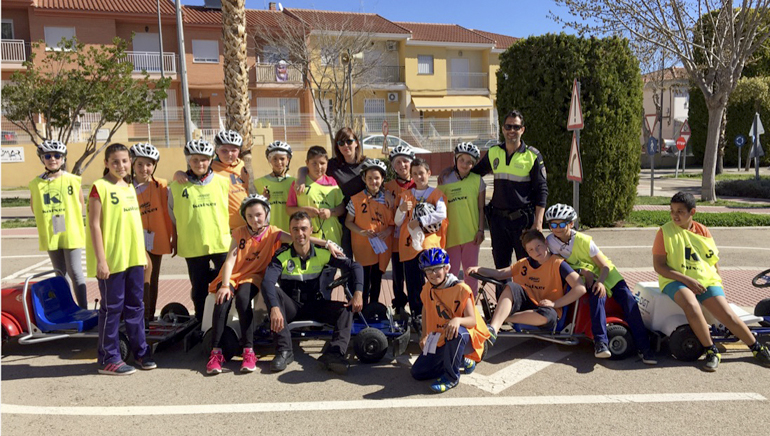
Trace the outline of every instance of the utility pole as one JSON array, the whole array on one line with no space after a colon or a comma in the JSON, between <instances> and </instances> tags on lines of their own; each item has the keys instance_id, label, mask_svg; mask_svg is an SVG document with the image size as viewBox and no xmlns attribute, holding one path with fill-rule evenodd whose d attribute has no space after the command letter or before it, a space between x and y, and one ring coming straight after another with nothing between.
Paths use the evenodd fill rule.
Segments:
<instances>
[{"instance_id":1,"label":"utility pole","mask_svg":"<svg viewBox=\"0 0 770 436\"><path fill-rule=\"evenodd\" d=\"M159 36L160 64L160 68L161 78L165 78L164 69L164 50L162 34L161 16L160 9L160 0L156 0L158 20ZM162 100L162 107L164 119L165 137L166 147L169 148L170 144L167 105L167 99Z\"/></svg>"},{"instance_id":2,"label":"utility pole","mask_svg":"<svg viewBox=\"0 0 770 436\"><path fill-rule=\"evenodd\" d=\"M185 142L192 141L190 102L186 71L186 63L183 24L181 9L181 0L176 0L175 4L176 12L177 36L180 61L179 70L181 82L184 118Z\"/></svg>"}]
</instances>

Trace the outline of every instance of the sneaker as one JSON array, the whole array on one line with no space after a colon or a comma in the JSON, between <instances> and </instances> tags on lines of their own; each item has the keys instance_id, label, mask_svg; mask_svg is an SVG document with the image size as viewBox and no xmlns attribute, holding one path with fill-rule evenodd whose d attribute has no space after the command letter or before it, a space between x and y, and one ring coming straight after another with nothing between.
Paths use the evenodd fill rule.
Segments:
<instances>
[{"instance_id":1,"label":"sneaker","mask_svg":"<svg viewBox=\"0 0 770 436\"><path fill-rule=\"evenodd\" d=\"M658 363L656 358L652 349L649 349L642 352L642 351L638 352L639 356L644 364L651 365L655 365Z\"/></svg>"},{"instance_id":2,"label":"sneaker","mask_svg":"<svg viewBox=\"0 0 770 436\"><path fill-rule=\"evenodd\" d=\"M716 371L721 360L721 354L712 350L711 348L706 351L706 356L704 362L703 368L705 371L712 372Z\"/></svg>"},{"instance_id":3,"label":"sneaker","mask_svg":"<svg viewBox=\"0 0 770 436\"><path fill-rule=\"evenodd\" d=\"M767 345L763 345L756 351L752 351L755 358L759 360L759 363L765 366L770 367L770 350Z\"/></svg>"},{"instance_id":4,"label":"sneaker","mask_svg":"<svg viewBox=\"0 0 770 436\"><path fill-rule=\"evenodd\" d=\"M595 345L595 357L603 359L612 357L611 356L611 352L609 350L607 343L601 342L596 342Z\"/></svg>"},{"instance_id":5,"label":"sneaker","mask_svg":"<svg viewBox=\"0 0 770 436\"><path fill-rule=\"evenodd\" d=\"M122 361L118 361L120 362L106 364L97 370L99 374L112 375L128 375L132 374L137 371L134 367L129 365Z\"/></svg>"},{"instance_id":6,"label":"sneaker","mask_svg":"<svg viewBox=\"0 0 770 436\"><path fill-rule=\"evenodd\" d=\"M493 327L487 323L487 327L489 331L490 335L490 337L486 340L488 341L490 345L494 345L497 339L497 333Z\"/></svg>"},{"instance_id":7,"label":"sneaker","mask_svg":"<svg viewBox=\"0 0 770 436\"><path fill-rule=\"evenodd\" d=\"M319 365L323 368L334 372L341 375L345 375L347 373L349 366L349 361L341 354L335 351L327 350L318 359Z\"/></svg>"},{"instance_id":8,"label":"sneaker","mask_svg":"<svg viewBox=\"0 0 770 436\"><path fill-rule=\"evenodd\" d=\"M248 373L256 371L256 366L257 358L252 348L249 348L244 351L242 356L243 360L240 370L243 373Z\"/></svg>"},{"instance_id":9,"label":"sneaker","mask_svg":"<svg viewBox=\"0 0 770 436\"><path fill-rule=\"evenodd\" d=\"M139 359L135 359L135 363L143 370L151 370L157 368L157 364L156 363L152 357L149 355Z\"/></svg>"},{"instance_id":10,"label":"sneaker","mask_svg":"<svg viewBox=\"0 0 770 436\"><path fill-rule=\"evenodd\" d=\"M464 374L468 375L472 373L476 368L476 362L469 358L465 357L464 358L463 366Z\"/></svg>"},{"instance_id":11,"label":"sneaker","mask_svg":"<svg viewBox=\"0 0 770 436\"><path fill-rule=\"evenodd\" d=\"M448 380L446 377L443 376L438 379L432 384L430 386L431 390L437 393L441 393L445 392L454 387L458 385L459 380L453 381Z\"/></svg>"},{"instance_id":12,"label":"sneaker","mask_svg":"<svg viewBox=\"0 0 770 436\"><path fill-rule=\"evenodd\" d=\"M221 350L212 350L209 360L207 364L206 369L207 374L212 375L220 374L222 371L222 365L225 360L224 356Z\"/></svg>"}]
</instances>

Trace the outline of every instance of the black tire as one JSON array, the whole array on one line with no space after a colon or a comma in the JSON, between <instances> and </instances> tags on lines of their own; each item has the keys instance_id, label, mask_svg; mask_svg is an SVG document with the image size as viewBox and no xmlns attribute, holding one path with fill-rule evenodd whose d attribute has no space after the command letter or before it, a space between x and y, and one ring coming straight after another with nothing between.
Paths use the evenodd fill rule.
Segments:
<instances>
[{"instance_id":1,"label":"black tire","mask_svg":"<svg viewBox=\"0 0 770 436\"><path fill-rule=\"evenodd\" d=\"M673 332L669 338L669 348L672 354L677 360L686 361L696 361L704 353L704 348L689 325L684 325L679 327Z\"/></svg>"},{"instance_id":2,"label":"black tire","mask_svg":"<svg viewBox=\"0 0 770 436\"><path fill-rule=\"evenodd\" d=\"M485 321L490 322L492 318L493 312L492 314L492 309L489 300L489 298L484 288L479 289L478 297L481 301L482 311Z\"/></svg>"},{"instance_id":3,"label":"black tire","mask_svg":"<svg viewBox=\"0 0 770 436\"><path fill-rule=\"evenodd\" d=\"M618 324L612 324L607 327L608 342L608 346L611 353L611 359L616 360L621 360L631 356L635 352L636 348L632 334L625 326Z\"/></svg>"},{"instance_id":4,"label":"black tire","mask_svg":"<svg viewBox=\"0 0 770 436\"><path fill-rule=\"evenodd\" d=\"M225 326L222 336L219 342L219 346L222 350L223 355L227 361L231 360L238 352L240 343L236 334L230 327ZM202 343L202 351L207 359L210 355L213 346L213 329L209 329L203 336Z\"/></svg>"},{"instance_id":5,"label":"black tire","mask_svg":"<svg viewBox=\"0 0 770 436\"><path fill-rule=\"evenodd\" d=\"M120 354L122 361L126 362L130 353L130 344L128 338L126 334L120 331L119 336L119 346Z\"/></svg>"},{"instance_id":6,"label":"black tire","mask_svg":"<svg viewBox=\"0 0 770 436\"><path fill-rule=\"evenodd\" d=\"M752 283L753 287L763 288L770 287L770 269L763 271L758 274L753 278Z\"/></svg>"},{"instance_id":7,"label":"black tire","mask_svg":"<svg viewBox=\"0 0 770 436\"><path fill-rule=\"evenodd\" d=\"M374 302L369 304L365 306L361 313L364 318L369 323L382 322L388 320L388 309L382 304L378 302Z\"/></svg>"},{"instance_id":8,"label":"black tire","mask_svg":"<svg viewBox=\"0 0 770 436\"><path fill-rule=\"evenodd\" d=\"M187 317L189 317L189 310L185 306L180 303L176 302L172 302L164 306L161 311L160 316L161 319L165 319L167 315L177 315Z\"/></svg>"},{"instance_id":9,"label":"black tire","mask_svg":"<svg viewBox=\"0 0 770 436\"><path fill-rule=\"evenodd\" d=\"M754 313L755 316L770 316L770 297L762 300L755 306Z\"/></svg>"},{"instance_id":10,"label":"black tire","mask_svg":"<svg viewBox=\"0 0 770 436\"><path fill-rule=\"evenodd\" d=\"M354 345L354 349L357 359L363 363L377 363L384 357L388 349L388 343L387 338L384 333L379 330L372 328L364 328L355 338Z\"/></svg>"}]
</instances>

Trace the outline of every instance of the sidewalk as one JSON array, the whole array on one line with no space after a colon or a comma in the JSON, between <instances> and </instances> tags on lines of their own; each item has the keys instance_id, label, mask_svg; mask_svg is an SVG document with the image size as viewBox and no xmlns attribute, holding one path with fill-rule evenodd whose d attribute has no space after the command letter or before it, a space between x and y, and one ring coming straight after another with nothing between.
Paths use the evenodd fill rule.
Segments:
<instances>
[{"instance_id":1,"label":"sidewalk","mask_svg":"<svg viewBox=\"0 0 770 436\"><path fill-rule=\"evenodd\" d=\"M701 191L702 179L685 177L674 178L675 173L675 169L656 169L654 181L654 196L659 196L670 197L680 191L688 192L694 195L696 199L700 199ZM651 169L641 169L639 180L637 187L637 196L641 197L650 196L651 173ZM753 203L767 205L770 209L770 200L766 199L745 198L739 197L718 197L721 199L749 203ZM766 177L770 176L770 169L763 167L760 170L760 176ZM693 174L702 172L701 168L692 168L687 170L687 174ZM727 168L724 174L738 174L735 168ZM749 172L741 171L740 175L754 175L754 168ZM635 209L636 210L655 210L653 209ZM756 213L769 213L767 212L753 212ZM701 210L700 205L697 209Z\"/></svg>"},{"instance_id":2,"label":"sidewalk","mask_svg":"<svg viewBox=\"0 0 770 436\"><path fill-rule=\"evenodd\" d=\"M754 214L770 214L770 204L768 207L756 208L725 206L705 206L697 205L697 212L721 213L732 212L744 212ZM633 210L637 211L641 211L645 210L650 211L669 211L670 207L667 205L635 205Z\"/></svg>"}]
</instances>

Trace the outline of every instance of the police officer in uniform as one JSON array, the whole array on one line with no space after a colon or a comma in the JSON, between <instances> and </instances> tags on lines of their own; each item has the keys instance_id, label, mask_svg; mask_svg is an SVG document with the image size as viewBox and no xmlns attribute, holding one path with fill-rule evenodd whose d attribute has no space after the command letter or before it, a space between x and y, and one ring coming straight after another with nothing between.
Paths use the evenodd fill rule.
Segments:
<instances>
[{"instance_id":1,"label":"police officer in uniform","mask_svg":"<svg viewBox=\"0 0 770 436\"><path fill-rule=\"evenodd\" d=\"M285 328L288 323L297 320L312 320L332 325L334 329L328 349L317 359L322 367L340 374L346 373L349 365L345 355L351 335L353 312L361 311L363 304L363 268L357 263L348 258L334 258L327 249L315 247L309 242L312 228L310 219L306 212L299 211L290 216L290 227L293 244L276 253L266 271L262 283L264 298L270 314L271 328L276 346L276 355L270 366L273 372L283 371L294 359L290 332ZM331 301L331 292L327 288L338 268L345 272L351 273L350 288L355 291L350 302Z\"/></svg>"},{"instance_id":2,"label":"police officer in uniform","mask_svg":"<svg viewBox=\"0 0 770 436\"><path fill-rule=\"evenodd\" d=\"M490 230L493 256L496 268L503 268L512 264L511 256L514 250L518 260L526 257L526 252L520 240L521 233L531 228L542 231L542 224L548 194L546 172L542 156L538 150L525 144L521 138L525 130L523 115L516 109L506 115L503 126L505 143L491 147L478 164L471 171L482 176L492 172L494 176L494 189L492 198L485 211Z\"/></svg>"}]
</instances>

